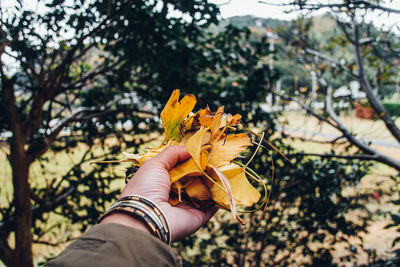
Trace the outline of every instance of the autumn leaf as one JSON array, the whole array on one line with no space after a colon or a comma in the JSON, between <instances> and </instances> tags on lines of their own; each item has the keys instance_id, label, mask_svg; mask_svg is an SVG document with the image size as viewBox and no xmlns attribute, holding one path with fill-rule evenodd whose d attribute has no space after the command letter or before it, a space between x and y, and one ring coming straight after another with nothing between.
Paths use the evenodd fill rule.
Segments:
<instances>
[{"instance_id":1,"label":"autumn leaf","mask_svg":"<svg viewBox=\"0 0 400 267\"><path fill-rule=\"evenodd\" d=\"M199 163L200 161L200 166L196 163L193 157L189 159L184 162L179 164L169 171L170 179L171 183L173 183L177 181L181 178L187 176L199 176L203 175L203 172L208 162L208 153L202 153L200 156Z\"/></svg>"},{"instance_id":2,"label":"autumn leaf","mask_svg":"<svg viewBox=\"0 0 400 267\"><path fill-rule=\"evenodd\" d=\"M171 140L181 141L180 125L184 120L190 113L194 107L196 103L196 99L194 95L185 95L179 102L180 90L175 89L172 94L164 108L161 114L161 120L162 120L165 133L164 141Z\"/></svg>"},{"instance_id":3,"label":"autumn leaf","mask_svg":"<svg viewBox=\"0 0 400 267\"><path fill-rule=\"evenodd\" d=\"M210 165L211 169L213 170L215 175L220 183L217 183L212 187L222 184L225 189L222 193L219 194L226 196L227 201L227 205L223 205L223 207L230 210L232 214L233 217L236 218L236 206L231 186L227 177L217 168L211 164ZM213 200L215 201L214 197L213 195Z\"/></svg>"},{"instance_id":4,"label":"autumn leaf","mask_svg":"<svg viewBox=\"0 0 400 267\"><path fill-rule=\"evenodd\" d=\"M254 188L249 182L246 176L245 171L243 168L234 164L221 168L221 172L226 176L230 184L232 190L232 194L235 201L237 205L241 205L249 207L257 203L261 196L257 189ZM228 208L230 203L229 198L226 193L217 186L213 185L210 190L212 194L213 200L217 202L221 206ZM218 183L222 184L222 181L218 181Z\"/></svg>"},{"instance_id":5,"label":"autumn leaf","mask_svg":"<svg viewBox=\"0 0 400 267\"><path fill-rule=\"evenodd\" d=\"M251 139L248 134L240 133L242 134L230 135L223 139L214 142L212 145L213 148L210 154L209 162L213 165L218 168L230 164L233 159L237 158L238 154L244 151L247 147L252 145Z\"/></svg>"},{"instance_id":6,"label":"autumn leaf","mask_svg":"<svg viewBox=\"0 0 400 267\"><path fill-rule=\"evenodd\" d=\"M144 153L135 154L131 154L125 153L127 157L126 158L124 161L133 161L137 162L140 167L146 160L150 159L157 155L167 148L170 145L164 145L162 146L153 148L148 151Z\"/></svg>"},{"instance_id":7,"label":"autumn leaf","mask_svg":"<svg viewBox=\"0 0 400 267\"><path fill-rule=\"evenodd\" d=\"M193 177L192 179L192 183L186 188L185 189L186 194L190 197L202 201L211 199L211 194L210 190L203 181L204 180L199 177Z\"/></svg>"},{"instance_id":8,"label":"autumn leaf","mask_svg":"<svg viewBox=\"0 0 400 267\"><path fill-rule=\"evenodd\" d=\"M189 138L186 144L186 148L189 153L196 163L199 168L201 168L200 155L203 150L205 145L208 144L211 136L210 130L205 127L201 127L194 135Z\"/></svg>"}]
</instances>

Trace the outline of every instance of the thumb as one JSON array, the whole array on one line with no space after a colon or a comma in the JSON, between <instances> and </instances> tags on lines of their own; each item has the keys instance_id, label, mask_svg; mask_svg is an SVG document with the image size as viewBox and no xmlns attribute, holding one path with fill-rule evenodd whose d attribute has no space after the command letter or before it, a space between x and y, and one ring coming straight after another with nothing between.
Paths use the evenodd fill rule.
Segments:
<instances>
[{"instance_id":1,"label":"thumb","mask_svg":"<svg viewBox=\"0 0 400 267\"><path fill-rule=\"evenodd\" d=\"M166 149L152 159L148 161L149 165L155 166L154 165L160 166L160 165L167 170L169 170L173 168L177 163L185 160L189 158L190 156L185 146L171 146Z\"/></svg>"}]
</instances>

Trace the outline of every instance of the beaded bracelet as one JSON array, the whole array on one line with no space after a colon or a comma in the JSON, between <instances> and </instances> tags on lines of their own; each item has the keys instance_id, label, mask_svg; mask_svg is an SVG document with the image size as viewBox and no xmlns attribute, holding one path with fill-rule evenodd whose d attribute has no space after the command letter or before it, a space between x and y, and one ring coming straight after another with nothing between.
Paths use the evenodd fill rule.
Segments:
<instances>
[{"instance_id":1,"label":"beaded bracelet","mask_svg":"<svg viewBox=\"0 0 400 267\"><path fill-rule=\"evenodd\" d=\"M169 245L171 241L171 234L168 222L166 217L160 208L154 203L150 200L141 196L135 195L129 195L121 198L108 209L105 214L100 217L99 222L100 222L105 218L114 213L123 213L142 220L148 227L153 235Z\"/></svg>"}]
</instances>

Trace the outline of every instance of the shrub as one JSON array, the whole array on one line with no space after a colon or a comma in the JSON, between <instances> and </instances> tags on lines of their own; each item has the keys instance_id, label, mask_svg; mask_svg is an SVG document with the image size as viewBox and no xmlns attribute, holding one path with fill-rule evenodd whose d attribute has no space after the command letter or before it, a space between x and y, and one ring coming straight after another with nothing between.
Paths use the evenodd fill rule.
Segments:
<instances>
[{"instance_id":1,"label":"shrub","mask_svg":"<svg viewBox=\"0 0 400 267\"><path fill-rule=\"evenodd\" d=\"M400 116L400 102L384 102L383 105L387 111L391 116Z\"/></svg>"}]
</instances>

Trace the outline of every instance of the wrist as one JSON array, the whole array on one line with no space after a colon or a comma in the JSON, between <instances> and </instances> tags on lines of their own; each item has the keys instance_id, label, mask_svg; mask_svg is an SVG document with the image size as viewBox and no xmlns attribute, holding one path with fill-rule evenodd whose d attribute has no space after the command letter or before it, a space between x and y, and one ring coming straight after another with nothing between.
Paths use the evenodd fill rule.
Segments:
<instances>
[{"instance_id":1,"label":"wrist","mask_svg":"<svg viewBox=\"0 0 400 267\"><path fill-rule=\"evenodd\" d=\"M142 221L139 219L123 213L114 213L104 218L100 223L100 224L109 223L115 223L120 224L134 228L145 232L151 234L151 232L147 225Z\"/></svg>"},{"instance_id":2,"label":"wrist","mask_svg":"<svg viewBox=\"0 0 400 267\"><path fill-rule=\"evenodd\" d=\"M134 195L128 195L119 198L99 219L99 222L103 222L107 218L112 216L112 218L105 221L109 223L117 223L140 229L150 233L165 243L169 245L171 241L171 234L167 219L158 206L150 200L142 196ZM121 214L125 215L127 216L121 216Z\"/></svg>"}]
</instances>

